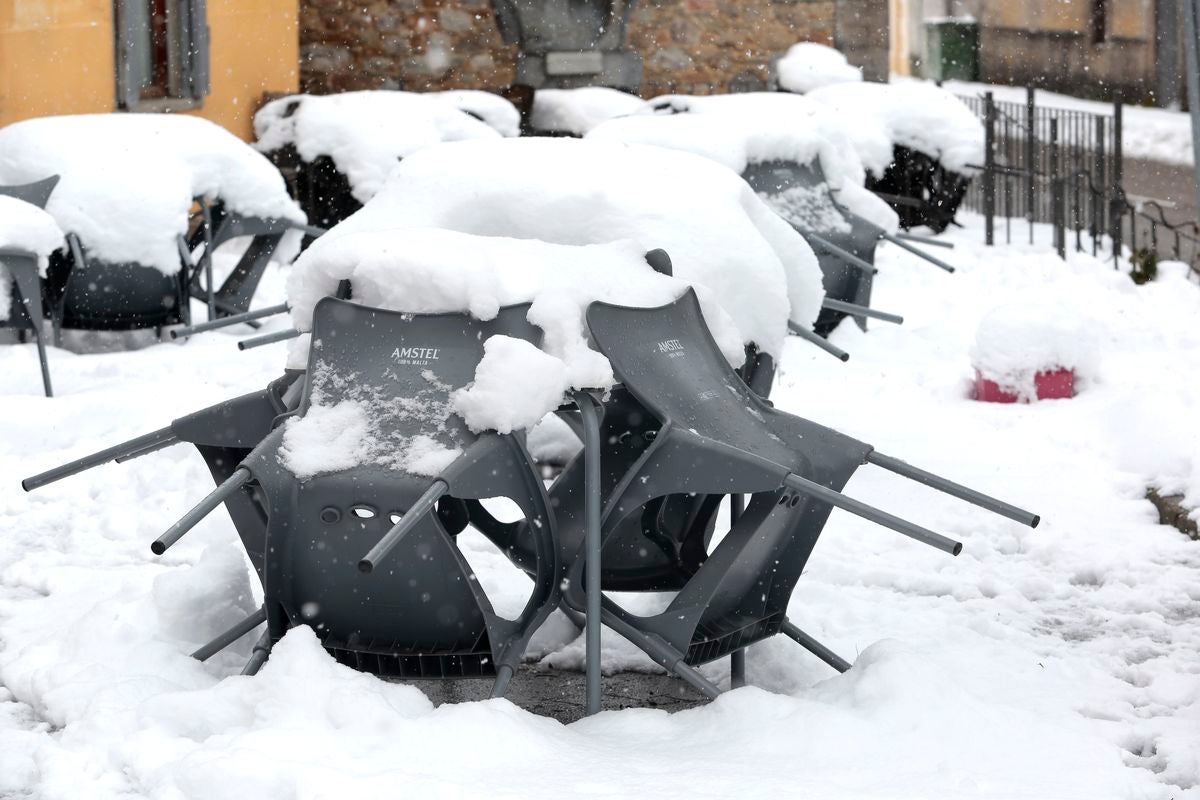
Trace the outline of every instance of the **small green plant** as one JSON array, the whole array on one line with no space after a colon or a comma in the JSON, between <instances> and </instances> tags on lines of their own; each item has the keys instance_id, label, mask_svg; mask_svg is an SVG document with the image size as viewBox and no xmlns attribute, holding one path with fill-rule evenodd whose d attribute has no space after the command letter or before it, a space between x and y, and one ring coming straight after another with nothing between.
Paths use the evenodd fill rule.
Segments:
<instances>
[{"instance_id":1,"label":"small green plant","mask_svg":"<svg viewBox=\"0 0 1200 800\"><path fill-rule=\"evenodd\" d=\"M1140 248L1133 253L1130 259L1131 267L1130 278L1138 285L1143 285L1155 279L1157 274L1159 258L1156 252L1147 248Z\"/></svg>"}]
</instances>

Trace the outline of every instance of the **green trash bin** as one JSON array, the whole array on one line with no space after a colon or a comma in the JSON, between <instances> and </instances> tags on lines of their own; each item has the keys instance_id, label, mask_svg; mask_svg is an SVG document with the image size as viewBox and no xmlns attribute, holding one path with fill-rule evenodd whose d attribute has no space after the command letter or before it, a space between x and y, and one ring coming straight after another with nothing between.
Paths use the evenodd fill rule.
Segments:
<instances>
[{"instance_id":1,"label":"green trash bin","mask_svg":"<svg viewBox=\"0 0 1200 800\"><path fill-rule=\"evenodd\" d=\"M926 21L926 52L925 77L938 81L949 80L974 81L978 79L979 25L976 20L969 18L941 18Z\"/></svg>"}]
</instances>

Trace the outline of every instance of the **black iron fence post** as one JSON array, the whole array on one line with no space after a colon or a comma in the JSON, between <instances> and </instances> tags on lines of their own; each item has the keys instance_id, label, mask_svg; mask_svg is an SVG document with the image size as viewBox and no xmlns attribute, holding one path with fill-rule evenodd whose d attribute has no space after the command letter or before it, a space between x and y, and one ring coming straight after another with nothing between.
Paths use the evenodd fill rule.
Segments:
<instances>
[{"instance_id":1,"label":"black iron fence post","mask_svg":"<svg viewBox=\"0 0 1200 800\"><path fill-rule=\"evenodd\" d=\"M1094 173L1089 184L1089 196L1091 216L1092 256L1096 255L1098 251L1098 242L1101 232L1104 228L1104 216L1103 201L1105 182L1105 120L1101 117L1095 117L1095 126L1096 148L1095 152Z\"/></svg>"},{"instance_id":2,"label":"black iron fence post","mask_svg":"<svg viewBox=\"0 0 1200 800\"><path fill-rule=\"evenodd\" d=\"M1050 120L1050 158L1049 173L1051 192L1051 217L1054 246L1060 258L1066 259L1066 250L1065 215L1064 211L1065 191L1064 182L1060 174L1059 127L1059 120L1055 118Z\"/></svg>"},{"instance_id":3,"label":"black iron fence post","mask_svg":"<svg viewBox=\"0 0 1200 800\"><path fill-rule=\"evenodd\" d=\"M1035 88L1031 86L1027 88L1026 100L1025 161L1024 165L1026 172L1026 194L1025 201L1028 229L1029 243L1033 244L1034 239L1035 199L1035 190L1036 170L1035 166L1037 147L1035 124Z\"/></svg>"},{"instance_id":4,"label":"black iron fence post","mask_svg":"<svg viewBox=\"0 0 1200 800\"><path fill-rule=\"evenodd\" d=\"M989 246L994 245L995 182L995 170L994 155L996 111L992 92L986 92L985 97L985 141L984 188L985 244Z\"/></svg>"},{"instance_id":5,"label":"black iron fence post","mask_svg":"<svg viewBox=\"0 0 1200 800\"><path fill-rule=\"evenodd\" d=\"M1119 262L1123 241L1122 223L1125 212L1125 201L1122 187L1123 171L1122 157L1123 149L1123 104L1119 93L1114 103L1114 125L1113 160L1110 206L1110 226L1113 252L1114 268L1119 269Z\"/></svg>"}]
</instances>

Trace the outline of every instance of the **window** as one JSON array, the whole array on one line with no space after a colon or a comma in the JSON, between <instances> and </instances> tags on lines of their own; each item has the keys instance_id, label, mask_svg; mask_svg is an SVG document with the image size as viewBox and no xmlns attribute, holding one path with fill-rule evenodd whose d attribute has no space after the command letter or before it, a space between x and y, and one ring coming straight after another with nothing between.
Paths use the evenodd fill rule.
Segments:
<instances>
[{"instance_id":1,"label":"window","mask_svg":"<svg viewBox=\"0 0 1200 800\"><path fill-rule=\"evenodd\" d=\"M205 0L115 0L116 44L116 91L118 108L129 110L164 110L197 106L209 92L208 67L208 28L206 18Z\"/></svg>"},{"instance_id":2,"label":"window","mask_svg":"<svg viewBox=\"0 0 1200 800\"><path fill-rule=\"evenodd\" d=\"M1106 35L1108 4L1108 0L1091 0L1090 29L1090 40L1092 44L1100 44L1106 42Z\"/></svg>"}]
</instances>

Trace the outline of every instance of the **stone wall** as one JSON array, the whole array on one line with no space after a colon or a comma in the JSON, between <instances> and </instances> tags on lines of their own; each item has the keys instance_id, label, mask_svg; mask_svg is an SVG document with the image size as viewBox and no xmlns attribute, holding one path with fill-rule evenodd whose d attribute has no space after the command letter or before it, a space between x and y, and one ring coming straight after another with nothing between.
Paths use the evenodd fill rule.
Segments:
<instances>
[{"instance_id":1,"label":"stone wall","mask_svg":"<svg viewBox=\"0 0 1200 800\"><path fill-rule=\"evenodd\" d=\"M837 44L872 77L886 76L887 4L879 0L641 0L630 17L629 46L641 54L645 65L642 95L647 96L670 92L705 93L766 87L769 61L798 40ZM375 0L371 2L340 0L300 0L301 80L303 90L318 93L373 88L402 88L417 91L450 88L504 88L512 82L516 52L500 40L489 0Z\"/></svg>"}]
</instances>

